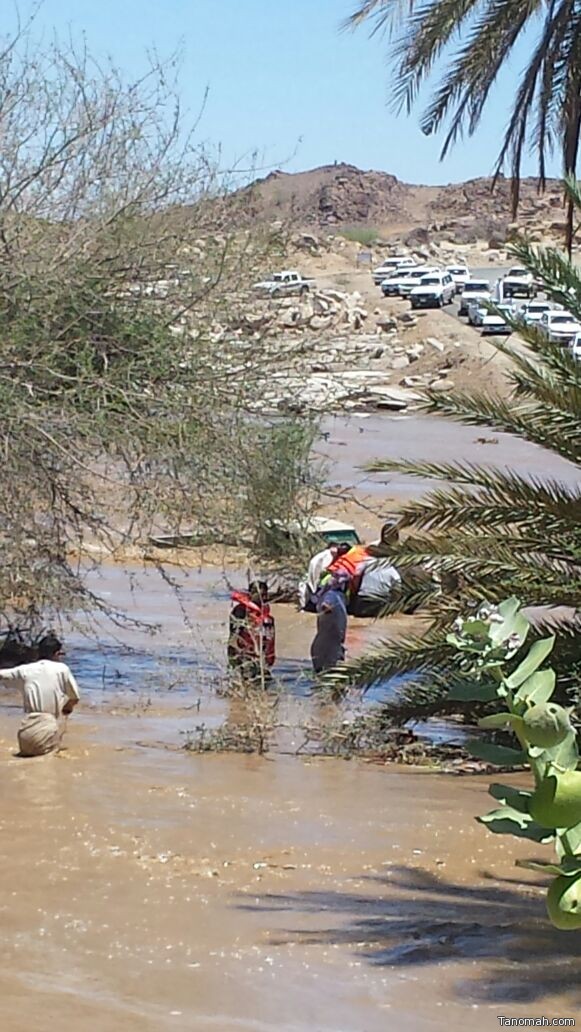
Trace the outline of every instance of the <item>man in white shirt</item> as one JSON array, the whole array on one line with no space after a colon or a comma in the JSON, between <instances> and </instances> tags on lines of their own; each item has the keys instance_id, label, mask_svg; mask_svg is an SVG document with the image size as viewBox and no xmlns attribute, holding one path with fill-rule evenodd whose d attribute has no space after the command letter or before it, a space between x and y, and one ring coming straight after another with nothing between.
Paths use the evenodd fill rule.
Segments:
<instances>
[{"instance_id":1,"label":"man in white shirt","mask_svg":"<svg viewBox=\"0 0 581 1032\"><path fill-rule=\"evenodd\" d=\"M24 711L28 713L48 713L56 718L70 714L80 699L80 695L77 683L70 669L62 660L64 653L63 645L55 635L49 633L40 642L38 648L39 660L7 669L0 669L0 681L9 684L21 691Z\"/></svg>"},{"instance_id":2,"label":"man in white shirt","mask_svg":"<svg viewBox=\"0 0 581 1032\"><path fill-rule=\"evenodd\" d=\"M350 614L358 616L377 616L393 594L401 588L401 577L396 568L385 559L371 557L364 564L361 572L359 586L350 608Z\"/></svg>"},{"instance_id":3,"label":"man in white shirt","mask_svg":"<svg viewBox=\"0 0 581 1032\"><path fill-rule=\"evenodd\" d=\"M39 660L0 670L0 682L11 685L21 692L24 711L27 715L19 732L19 741L22 755L37 755L57 749L60 739L58 722L61 717L71 714L80 699L78 685L70 669L62 660L64 653L63 645L55 635L49 633L40 642L38 648Z\"/></svg>"},{"instance_id":4,"label":"man in white shirt","mask_svg":"<svg viewBox=\"0 0 581 1032\"><path fill-rule=\"evenodd\" d=\"M306 579L299 584L299 609L314 613L316 609L315 597L319 588L322 575L339 555L345 554L351 548L347 543L333 545L318 553L310 560Z\"/></svg>"}]
</instances>

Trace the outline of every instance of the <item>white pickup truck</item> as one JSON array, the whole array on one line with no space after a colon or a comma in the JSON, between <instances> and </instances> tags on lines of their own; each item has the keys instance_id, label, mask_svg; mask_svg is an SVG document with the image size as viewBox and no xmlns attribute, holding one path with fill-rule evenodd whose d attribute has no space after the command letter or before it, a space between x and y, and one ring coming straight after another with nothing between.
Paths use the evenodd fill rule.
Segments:
<instances>
[{"instance_id":1,"label":"white pickup truck","mask_svg":"<svg viewBox=\"0 0 581 1032\"><path fill-rule=\"evenodd\" d=\"M269 278L259 282L253 285L253 290L257 293L273 297L299 295L299 296L307 294L315 285L315 281L310 279L305 279L298 271L292 270L285 270L280 272L275 273Z\"/></svg>"},{"instance_id":2,"label":"white pickup truck","mask_svg":"<svg viewBox=\"0 0 581 1032\"><path fill-rule=\"evenodd\" d=\"M517 266L513 266L500 282L501 300L505 300L515 297L535 298L536 293L536 288L533 275L523 267Z\"/></svg>"}]
</instances>

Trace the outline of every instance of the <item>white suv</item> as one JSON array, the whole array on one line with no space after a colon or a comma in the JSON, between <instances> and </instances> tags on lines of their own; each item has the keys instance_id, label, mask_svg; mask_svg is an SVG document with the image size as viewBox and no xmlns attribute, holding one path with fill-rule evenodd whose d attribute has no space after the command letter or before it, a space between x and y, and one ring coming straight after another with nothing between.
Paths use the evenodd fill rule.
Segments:
<instances>
[{"instance_id":1,"label":"white suv","mask_svg":"<svg viewBox=\"0 0 581 1032\"><path fill-rule=\"evenodd\" d=\"M442 307L446 304L452 303L456 292L456 286L449 272L436 272L422 276L418 285L413 287L409 293L412 310L423 307Z\"/></svg>"},{"instance_id":2,"label":"white suv","mask_svg":"<svg viewBox=\"0 0 581 1032\"><path fill-rule=\"evenodd\" d=\"M402 285L406 285L405 290L409 282L409 289L418 283L422 277L428 274L431 270L428 266L417 266L413 268L399 269L382 282L381 287L384 296L398 296L402 294Z\"/></svg>"},{"instance_id":3,"label":"white suv","mask_svg":"<svg viewBox=\"0 0 581 1032\"><path fill-rule=\"evenodd\" d=\"M460 297L459 316L468 315L469 304L473 301L491 301L491 290L490 283L486 280L482 280L472 279L465 284Z\"/></svg>"},{"instance_id":4,"label":"white suv","mask_svg":"<svg viewBox=\"0 0 581 1032\"><path fill-rule=\"evenodd\" d=\"M565 311L551 311L544 313L538 325L539 329L545 332L549 340L554 343L561 344L565 346L581 331L581 325L572 314Z\"/></svg>"},{"instance_id":5,"label":"white suv","mask_svg":"<svg viewBox=\"0 0 581 1032\"><path fill-rule=\"evenodd\" d=\"M445 269L451 276L456 288L456 293L460 293L467 282L470 280L471 276L470 271L466 265L450 265Z\"/></svg>"},{"instance_id":6,"label":"white suv","mask_svg":"<svg viewBox=\"0 0 581 1032\"><path fill-rule=\"evenodd\" d=\"M502 299L508 300L513 297L535 298L536 290L533 275L526 268L518 266L513 266L508 272L505 277L500 280L502 292Z\"/></svg>"},{"instance_id":7,"label":"white suv","mask_svg":"<svg viewBox=\"0 0 581 1032\"><path fill-rule=\"evenodd\" d=\"M383 280L399 269L412 268L418 264L413 258L401 256L385 260L380 266L373 270L372 277L375 285L380 286Z\"/></svg>"}]
</instances>

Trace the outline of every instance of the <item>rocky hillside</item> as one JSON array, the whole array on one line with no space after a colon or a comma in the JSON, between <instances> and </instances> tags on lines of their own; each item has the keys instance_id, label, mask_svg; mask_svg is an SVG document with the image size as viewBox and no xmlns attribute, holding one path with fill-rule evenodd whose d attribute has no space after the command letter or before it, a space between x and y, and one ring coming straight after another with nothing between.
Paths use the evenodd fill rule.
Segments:
<instances>
[{"instance_id":1,"label":"rocky hillside","mask_svg":"<svg viewBox=\"0 0 581 1032\"><path fill-rule=\"evenodd\" d=\"M256 220L291 220L303 228L335 230L370 227L385 239L400 239L410 244L426 242L426 234L435 239L446 237L460 244L468 244L480 239L504 241L511 227L510 180L500 178L493 191L491 178L479 178L460 184L432 187L407 184L384 172L364 171L348 164L337 164L295 174L276 171L255 183L245 191L245 207ZM560 231L563 222L562 195L558 181L549 181L544 194L539 194L535 179L525 179L522 186L518 226L544 235Z\"/></svg>"}]
</instances>

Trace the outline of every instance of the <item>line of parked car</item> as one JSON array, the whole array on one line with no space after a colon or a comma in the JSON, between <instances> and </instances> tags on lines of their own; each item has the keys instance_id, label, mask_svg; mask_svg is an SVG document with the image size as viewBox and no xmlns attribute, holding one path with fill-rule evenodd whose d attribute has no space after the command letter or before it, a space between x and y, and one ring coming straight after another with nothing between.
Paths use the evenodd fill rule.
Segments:
<instances>
[{"instance_id":1,"label":"line of parked car","mask_svg":"<svg viewBox=\"0 0 581 1032\"><path fill-rule=\"evenodd\" d=\"M581 324L561 306L537 298L538 286L531 273L521 266L514 266L493 284L485 279L473 278L467 265L456 264L443 267L418 264L412 257L398 256L386 260L372 272L374 282L386 297L401 297L409 299L412 309L428 307L442 307L453 302L459 294L458 314L467 318L469 324L480 329L483 335L508 335L512 333L515 321L537 327L554 343L569 347L574 357L581 359Z\"/></svg>"},{"instance_id":2,"label":"line of parked car","mask_svg":"<svg viewBox=\"0 0 581 1032\"><path fill-rule=\"evenodd\" d=\"M391 258L386 261L372 273L375 284L379 286L386 297L404 297L409 298L412 308L429 307L441 307L452 302L456 295L470 278L470 272L466 266L450 266L444 269L438 266L420 265L412 258Z\"/></svg>"}]
</instances>

